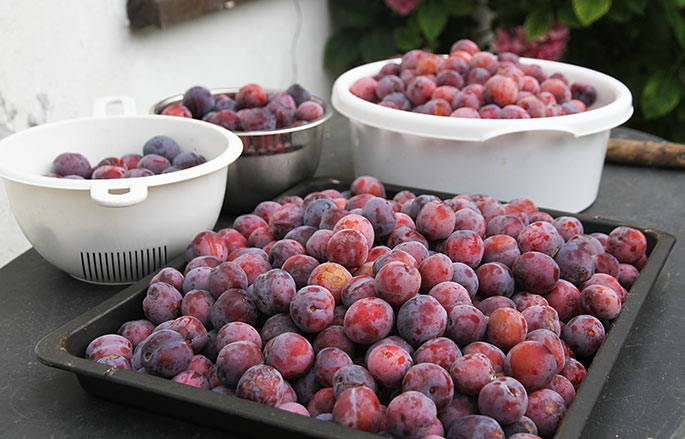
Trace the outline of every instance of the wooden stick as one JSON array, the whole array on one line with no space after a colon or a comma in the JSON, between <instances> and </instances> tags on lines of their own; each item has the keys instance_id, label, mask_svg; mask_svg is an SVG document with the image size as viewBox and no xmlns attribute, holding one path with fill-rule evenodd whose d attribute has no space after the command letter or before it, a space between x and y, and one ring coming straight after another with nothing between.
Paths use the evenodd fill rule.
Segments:
<instances>
[{"instance_id":1,"label":"wooden stick","mask_svg":"<svg viewBox=\"0 0 685 439\"><path fill-rule=\"evenodd\" d=\"M685 144L666 142L643 141L628 139L610 138L609 141L606 156L606 161L614 163L650 166L658 166L680 168L685 168Z\"/></svg>"}]
</instances>

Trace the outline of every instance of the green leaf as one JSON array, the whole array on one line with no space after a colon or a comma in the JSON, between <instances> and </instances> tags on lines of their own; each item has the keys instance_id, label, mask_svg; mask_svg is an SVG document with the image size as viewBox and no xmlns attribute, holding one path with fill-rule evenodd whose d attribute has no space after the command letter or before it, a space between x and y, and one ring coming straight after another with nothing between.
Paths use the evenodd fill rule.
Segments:
<instances>
[{"instance_id":1,"label":"green leaf","mask_svg":"<svg viewBox=\"0 0 685 439\"><path fill-rule=\"evenodd\" d=\"M464 16L470 14L473 10L473 6L470 0L443 0L444 7L450 15L457 16Z\"/></svg>"},{"instance_id":2,"label":"green leaf","mask_svg":"<svg viewBox=\"0 0 685 439\"><path fill-rule=\"evenodd\" d=\"M395 54L394 43L391 33L388 29L380 28L375 28L367 32L360 40L362 58L366 62L376 61L381 59L385 59Z\"/></svg>"},{"instance_id":3,"label":"green leaf","mask_svg":"<svg viewBox=\"0 0 685 439\"><path fill-rule=\"evenodd\" d=\"M680 50L675 43L675 39L671 27L667 25L662 8L651 7L646 12L644 16L640 17L640 22L635 28L641 30L641 34L636 35L631 41L633 43L629 47L633 47L641 50L641 56L634 59L648 59L649 63L645 66L652 72L659 70L666 70L674 65L675 58L674 53ZM628 46L622 53L630 53ZM648 39L644 39L644 35L649 35Z\"/></svg>"},{"instance_id":4,"label":"green leaf","mask_svg":"<svg viewBox=\"0 0 685 439\"><path fill-rule=\"evenodd\" d=\"M370 26L374 24L373 15L369 13L369 8L366 0L331 0L331 9L340 16L340 21L344 26L365 27Z\"/></svg>"},{"instance_id":5,"label":"green leaf","mask_svg":"<svg viewBox=\"0 0 685 439\"><path fill-rule=\"evenodd\" d=\"M340 29L332 34L327 41L324 50L324 65L329 68L336 70L343 70L349 67L351 63L358 59L360 54L359 47L359 42L360 38L357 30L349 27Z\"/></svg>"},{"instance_id":6,"label":"green leaf","mask_svg":"<svg viewBox=\"0 0 685 439\"><path fill-rule=\"evenodd\" d=\"M583 26L587 26L602 17L610 10L612 2L611 0L572 0L573 7L575 14Z\"/></svg>"},{"instance_id":7,"label":"green leaf","mask_svg":"<svg viewBox=\"0 0 685 439\"><path fill-rule=\"evenodd\" d=\"M550 29L553 18L553 14L550 9L544 8L546 9L536 9L529 13L524 22L524 26L526 31L526 37L530 40L535 40L545 35Z\"/></svg>"},{"instance_id":8,"label":"green leaf","mask_svg":"<svg viewBox=\"0 0 685 439\"><path fill-rule=\"evenodd\" d=\"M662 2L664 9L664 14L669 24L675 33L676 39L681 47L685 46L685 22L677 4L676 4L675 0L663 0Z\"/></svg>"},{"instance_id":9,"label":"green leaf","mask_svg":"<svg viewBox=\"0 0 685 439\"><path fill-rule=\"evenodd\" d=\"M558 20L567 26L571 28L577 28L582 27L582 25L576 16L571 2L569 1L563 3L560 7L557 12L558 16Z\"/></svg>"},{"instance_id":10,"label":"green leaf","mask_svg":"<svg viewBox=\"0 0 685 439\"><path fill-rule=\"evenodd\" d=\"M428 40L436 40L445 27L448 18L439 1L433 0L424 0L419 7L418 12L418 20L421 30Z\"/></svg>"},{"instance_id":11,"label":"green leaf","mask_svg":"<svg viewBox=\"0 0 685 439\"><path fill-rule=\"evenodd\" d=\"M426 43L426 50L430 51L430 52L434 53L438 52L439 45L440 43L438 39L428 39Z\"/></svg>"},{"instance_id":12,"label":"green leaf","mask_svg":"<svg viewBox=\"0 0 685 439\"><path fill-rule=\"evenodd\" d=\"M395 46L402 51L406 52L421 47L423 40L421 36L420 31L417 27L407 26L395 28L392 35Z\"/></svg>"},{"instance_id":13,"label":"green leaf","mask_svg":"<svg viewBox=\"0 0 685 439\"><path fill-rule=\"evenodd\" d=\"M621 23L625 23L629 21L631 16L631 11L629 7L625 3L621 1L613 2L613 3L611 8L607 15L611 19L616 22Z\"/></svg>"},{"instance_id":14,"label":"green leaf","mask_svg":"<svg viewBox=\"0 0 685 439\"><path fill-rule=\"evenodd\" d=\"M648 0L626 0L627 5L630 10L634 13L640 15L644 13Z\"/></svg>"},{"instance_id":15,"label":"green leaf","mask_svg":"<svg viewBox=\"0 0 685 439\"><path fill-rule=\"evenodd\" d=\"M672 111L680 103L680 86L679 81L674 72L661 70L651 75L647 81L643 90L641 102L642 111L646 119L652 119L664 116Z\"/></svg>"},{"instance_id":16,"label":"green leaf","mask_svg":"<svg viewBox=\"0 0 685 439\"><path fill-rule=\"evenodd\" d=\"M681 102L679 106L678 107L677 113L677 117L679 121L685 122L685 102Z\"/></svg>"}]
</instances>

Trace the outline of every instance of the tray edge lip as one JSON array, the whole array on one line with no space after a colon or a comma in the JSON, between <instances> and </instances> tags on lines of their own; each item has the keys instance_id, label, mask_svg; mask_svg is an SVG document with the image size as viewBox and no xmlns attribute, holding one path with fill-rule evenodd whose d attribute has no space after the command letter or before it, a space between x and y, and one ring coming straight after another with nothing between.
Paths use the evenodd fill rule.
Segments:
<instances>
[{"instance_id":1,"label":"tray edge lip","mask_svg":"<svg viewBox=\"0 0 685 439\"><path fill-rule=\"evenodd\" d=\"M166 267L174 267L179 266L183 260L183 254L170 261L164 266L154 271L145 277L124 288L119 292L85 312L77 316L50 332L39 340L34 349L34 353L37 359L42 363L49 366L71 371L74 368L67 368L61 367L60 360L74 357L92 363L88 360L69 353L66 348L66 340L75 333L77 329L83 328L105 312L123 304L137 295L142 287L148 285L150 280L161 270Z\"/></svg>"},{"instance_id":2,"label":"tray edge lip","mask_svg":"<svg viewBox=\"0 0 685 439\"><path fill-rule=\"evenodd\" d=\"M120 369L97 363L69 352L66 346L67 340L75 333L84 328L98 316L136 298L148 284L150 279L160 270L168 266L179 267L184 260L182 254L159 269L49 333L38 342L34 349L35 357L45 365L76 374L79 383L84 390L91 392L90 387L81 381L81 377L89 379L104 380L112 384L135 388L163 397L219 411L225 414L247 418L252 422L259 423L268 422L271 427L292 433L297 433L306 437L347 439L351 437L368 438L377 438L377 435L358 430L354 430L334 423L328 423L308 425L314 418L305 421L306 417L247 400L237 399L240 405L246 406L232 411L230 406L221 405L222 395L180 384L176 386L169 386L169 380L128 370ZM317 430L311 427L322 427ZM321 431L326 426L326 432ZM281 415L286 418L278 419ZM120 403L126 403L116 399Z\"/></svg>"},{"instance_id":3,"label":"tray edge lip","mask_svg":"<svg viewBox=\"0 0 685 439\"><path fill-rule=\"evenodd\" d=\"M549 213L554 216L572 216L581 220L612 227L625 226L636 228L647 234L652 235L656 242L645 265L640 272L649 276L639 276L636 282L638 289L647 289L638 302L632 299L628 313L623 313L612 323L612 327L595 356L583 383L593 384L580 387L576 397L580 396L591 401L587 406L572 405L568 409L554 437L556 439L573 439L580 438L586 426L586 420L599 399L611 371L636 321L645 302L665 265L672 250L677 240L675 236L671 233L645 226L636 225L631 223L595 215L580 213L572 213L541 207L540 210ZM334 177L320 176L296 185L287 190L283 194L293 194L309 186L321 184L344 184L348 183L347 179ZM605 352L612 351L612 357L598 357L600 351ZM431 191L423 189L416 189L412 191L427 193ZM451 195L440 191L432 191L441 195ZM605 361L595 364L595 357ZM621 332L626 332L621 339L617 338ZM397 185L386 185L386 187L394 187Z\"/></svg>"},{"instance_id":4,"label":"tray edge lip","mask_svg":"<svg viewBox=\"0 0 685 439\"><path fill-rule=\"evenodd\" d=\"M612 323L612 327L598 352L615 351L609 365L592 363L592 373L589 368L586 377L596 382L594 386L581 386L578 394L592 400L592 406L579 408L572 404L563 419L555 438L580 438L586 425L584 421L580 426L562 427L580 419L585 419L599 399L601 392L631 330L645 302L665 265L677 239L673 234L649 227L641 226L599 216L593 216L581 213L577 214L541 208L541 210L557 216L562 215L574 216L582 221L589 221L607 226L625 226L634 227L653 236L656 242L640 275L646 272L651 276L639 276L636 282L638 287L647 289L639 302L628 302L632 305L628 314L623 313ZM180 255L144 278L130 285L106 300L47 334L36 345L34 349L35 357L43 364L90 378L111 380L119 384L138 387L172 399L179 399L178 388L166 389L159 389L156 380L149 384L132 382L126 376L134 372L109 368L73 354L67 350L66 345L68 338L104 313L136 297L158 271L166 267L180 267L184 261L184 256ZM322 176L318 176L297 184L286 190L279 197L316 184L344 184L346 179ZM217 409L215 405L206 403L200 398L193 397L193 393L202 389L180 388L191 393L188 402ZM293 429L297 422L289 422L286 415L285 427L291 432L317 434L318 432L305 429ZM615 328L627 334L618 342ZM362 432L342 427L341 435L349 431ZM251 411L244 410L233 415L243 415ZM271 426L279 427L271 416ZM260 407L253 407L259 412L263 406L253 403ZM378 437L367 433L361 437ZM333 432L326 432L334 437L339 437ZM297 415L288 413L296 421ZM593 372L603 370L605 375L600 376L600 372ZM258 417L252 421L264 421Z\"/></svg>"}]
</instances>

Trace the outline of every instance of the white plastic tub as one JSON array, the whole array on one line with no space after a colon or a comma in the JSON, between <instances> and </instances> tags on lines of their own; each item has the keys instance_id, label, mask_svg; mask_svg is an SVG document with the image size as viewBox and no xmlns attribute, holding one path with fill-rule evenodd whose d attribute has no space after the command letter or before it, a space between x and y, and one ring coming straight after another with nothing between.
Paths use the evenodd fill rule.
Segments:
<instances>
[{"instance_id":1,"label":"white plastic tub","mask_svg":"<svg viewBox=\"0 0 685 439\"><path fill-rule=\"evenodd\" d=\"M33 246L46 260L78 279L98 283L131 283L152 272L183 251L197 233L214 227L222 207L227 179L227 167L242 153L242 141L228 130L195 120L152 115L134 115L133 101L120 98L108 98L96 101L93 117L70 120L42 125L12 135L0 141L0 175L4 181L10 205L21 229ZM142 146L151 137L164 134L173 137L184 151L194 151L206 157L206 163L181 171L148 177L104 180L73 180L42 176L49 172L53 159L63 152L78 152L86 156L93 166L106 157L142 152ZM105 116L107 103L123 102L124 115Z\"/></svg>"},{"instance_id":2,"label":"white plastic tub","mask_svg":"<svg viewBox=\"0 0 685 439\"><path fill-rule=\"evenodd\" d=\"M359 78L376 74L389 60L367 64L345 72L333 83L332 106L350 120L355 176L372 175L388 183L444 192L491 195L503 201L524 196L542 207L576 213L590 206L597 197L610 130L629 119L633 111L631 93L625 85L610 76L582 67L550 61L522 58L521 63L538 63L548 74L560 72L572 82L583 81L594 85L598 92L597 101L584 113L546 118L506 120L463 119L420 114L388 108L368 102L353 95L348 89Z\"/></svg>"}]
</instances>

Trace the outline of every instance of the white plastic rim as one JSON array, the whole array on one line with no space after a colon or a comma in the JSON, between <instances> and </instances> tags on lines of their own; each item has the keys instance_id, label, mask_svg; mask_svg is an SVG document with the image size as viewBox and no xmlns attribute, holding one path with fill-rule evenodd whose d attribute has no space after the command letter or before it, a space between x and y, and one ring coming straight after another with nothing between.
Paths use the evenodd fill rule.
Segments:
<instances>
[{"instance_id":1,"label":"white plastic rim","mask_svg":"<svg viewBox=\"0 0 685 439\"><path fill-rule=\"evenodd\" d=\"M172 118L160 115L141 115L135 116L121 115L79 118L40 125L14 134L0 141L0 177L20 183L46 188L69 190L90 191L95 194L94 201L99 200L98 204L113 207L124 207L135 203L117 202L111 192L121 190L126 192L125 197L140 202L144 200L139 194L147 188L176 183L192 179L211 173L227 166L238 158L242 152L242 142L236 135L221 127L188 118ZM49 172L49 168L44 164L36 163L26 167L24 161L27 154L26 147L42 147L34 143L32 139L47 136L53 131L81 124L85 126L102 123L109 124L118 120L123 122L173 124L180 130L189 129L198 129L215 132L217 136L226 138L227 148L217 156L202 164L186 169L170 173L145 177L97 180L82 180L48 177L41 174ZM68 151L64 149L53 155ZM106 194L110 194L108 202Z\"/></svg>"},{"instance_id":2,"label":"white plastic rim","mask_svg":"<svg viewBox=\"0 0 685 439\"><path fill-rule=\"evenodd\" d=\"M157 115L130 115L135 111L131 100L112 97L96 101L95 113L102 116L76 119L42 125L12 135L0 141L0 172L11 208L19 226L36 251L48 261L76 278L89 282L112 284L131 283L161 267L184 250L196 234L214 227L225 199L229 165L241 155L243 144L239 137L221 127L190 119ZM156 135L167 135L176 140L183 151L201 154L208 160L203 164L171 173L146 177L96 180L74 180L43 176L51 171L53 160L63 152L80 152L94 165L106 157L120 157L128 153L141 152L146 141ZM124 115L106 116L108 104L122 104Z\"/></svg>"},{"instance_id":3,"label":"white plastic rim","mask_svg":"<svg viewBox=\"0 0 685 439\"><path fill-rule=\"evenodd\" d=\"M561 72L571 82L586 82L594 86L598 92L597 100L586 112L554 117L507 120L453 118L416 113L389 108L366 101L354 95L349 91L350 87L358 78L375 76L384 65L393 62L399 63L400 59L385 60L367 64L351 69L337 78L333 86L332 97L332 104L336 110L348 118L370 126L395 132L438 139L481 142L503 135L520 132L539 131L557 131L570 134L575 137L579 137L597 133L611 129L627 121L633 113L632 96L629 89L619 81L605 74L584 67L558 62L526 58L520 58L521 64L538 64L548 73Z\"/></svg>"},{"instance_id":4,"label":"white plastic rim","mask_svg":"<svg viewBox=\"0 0 685 439\"><path fill-rule=\"evenodd\" d=\"M586 112L548 118L496 120L442 117L392 109L366 101L353 95L348 89L359 78L376 75L384 64L400 60L386 60L358 67L341 75L333 85L332 106L349 119L355 176L372 175L387 183L427 190L465 194L484 193L503 201L521 197L529 198L539 207L575 213L588 208L597 197L610 130L626 121L632 114L632 97L627 87L609 76L585 68L561 63L522 58L521 63L537 63L549 74L560 72L571 82L588 82L597 88L597 100Z\"/></svg>"}]
</instances>

